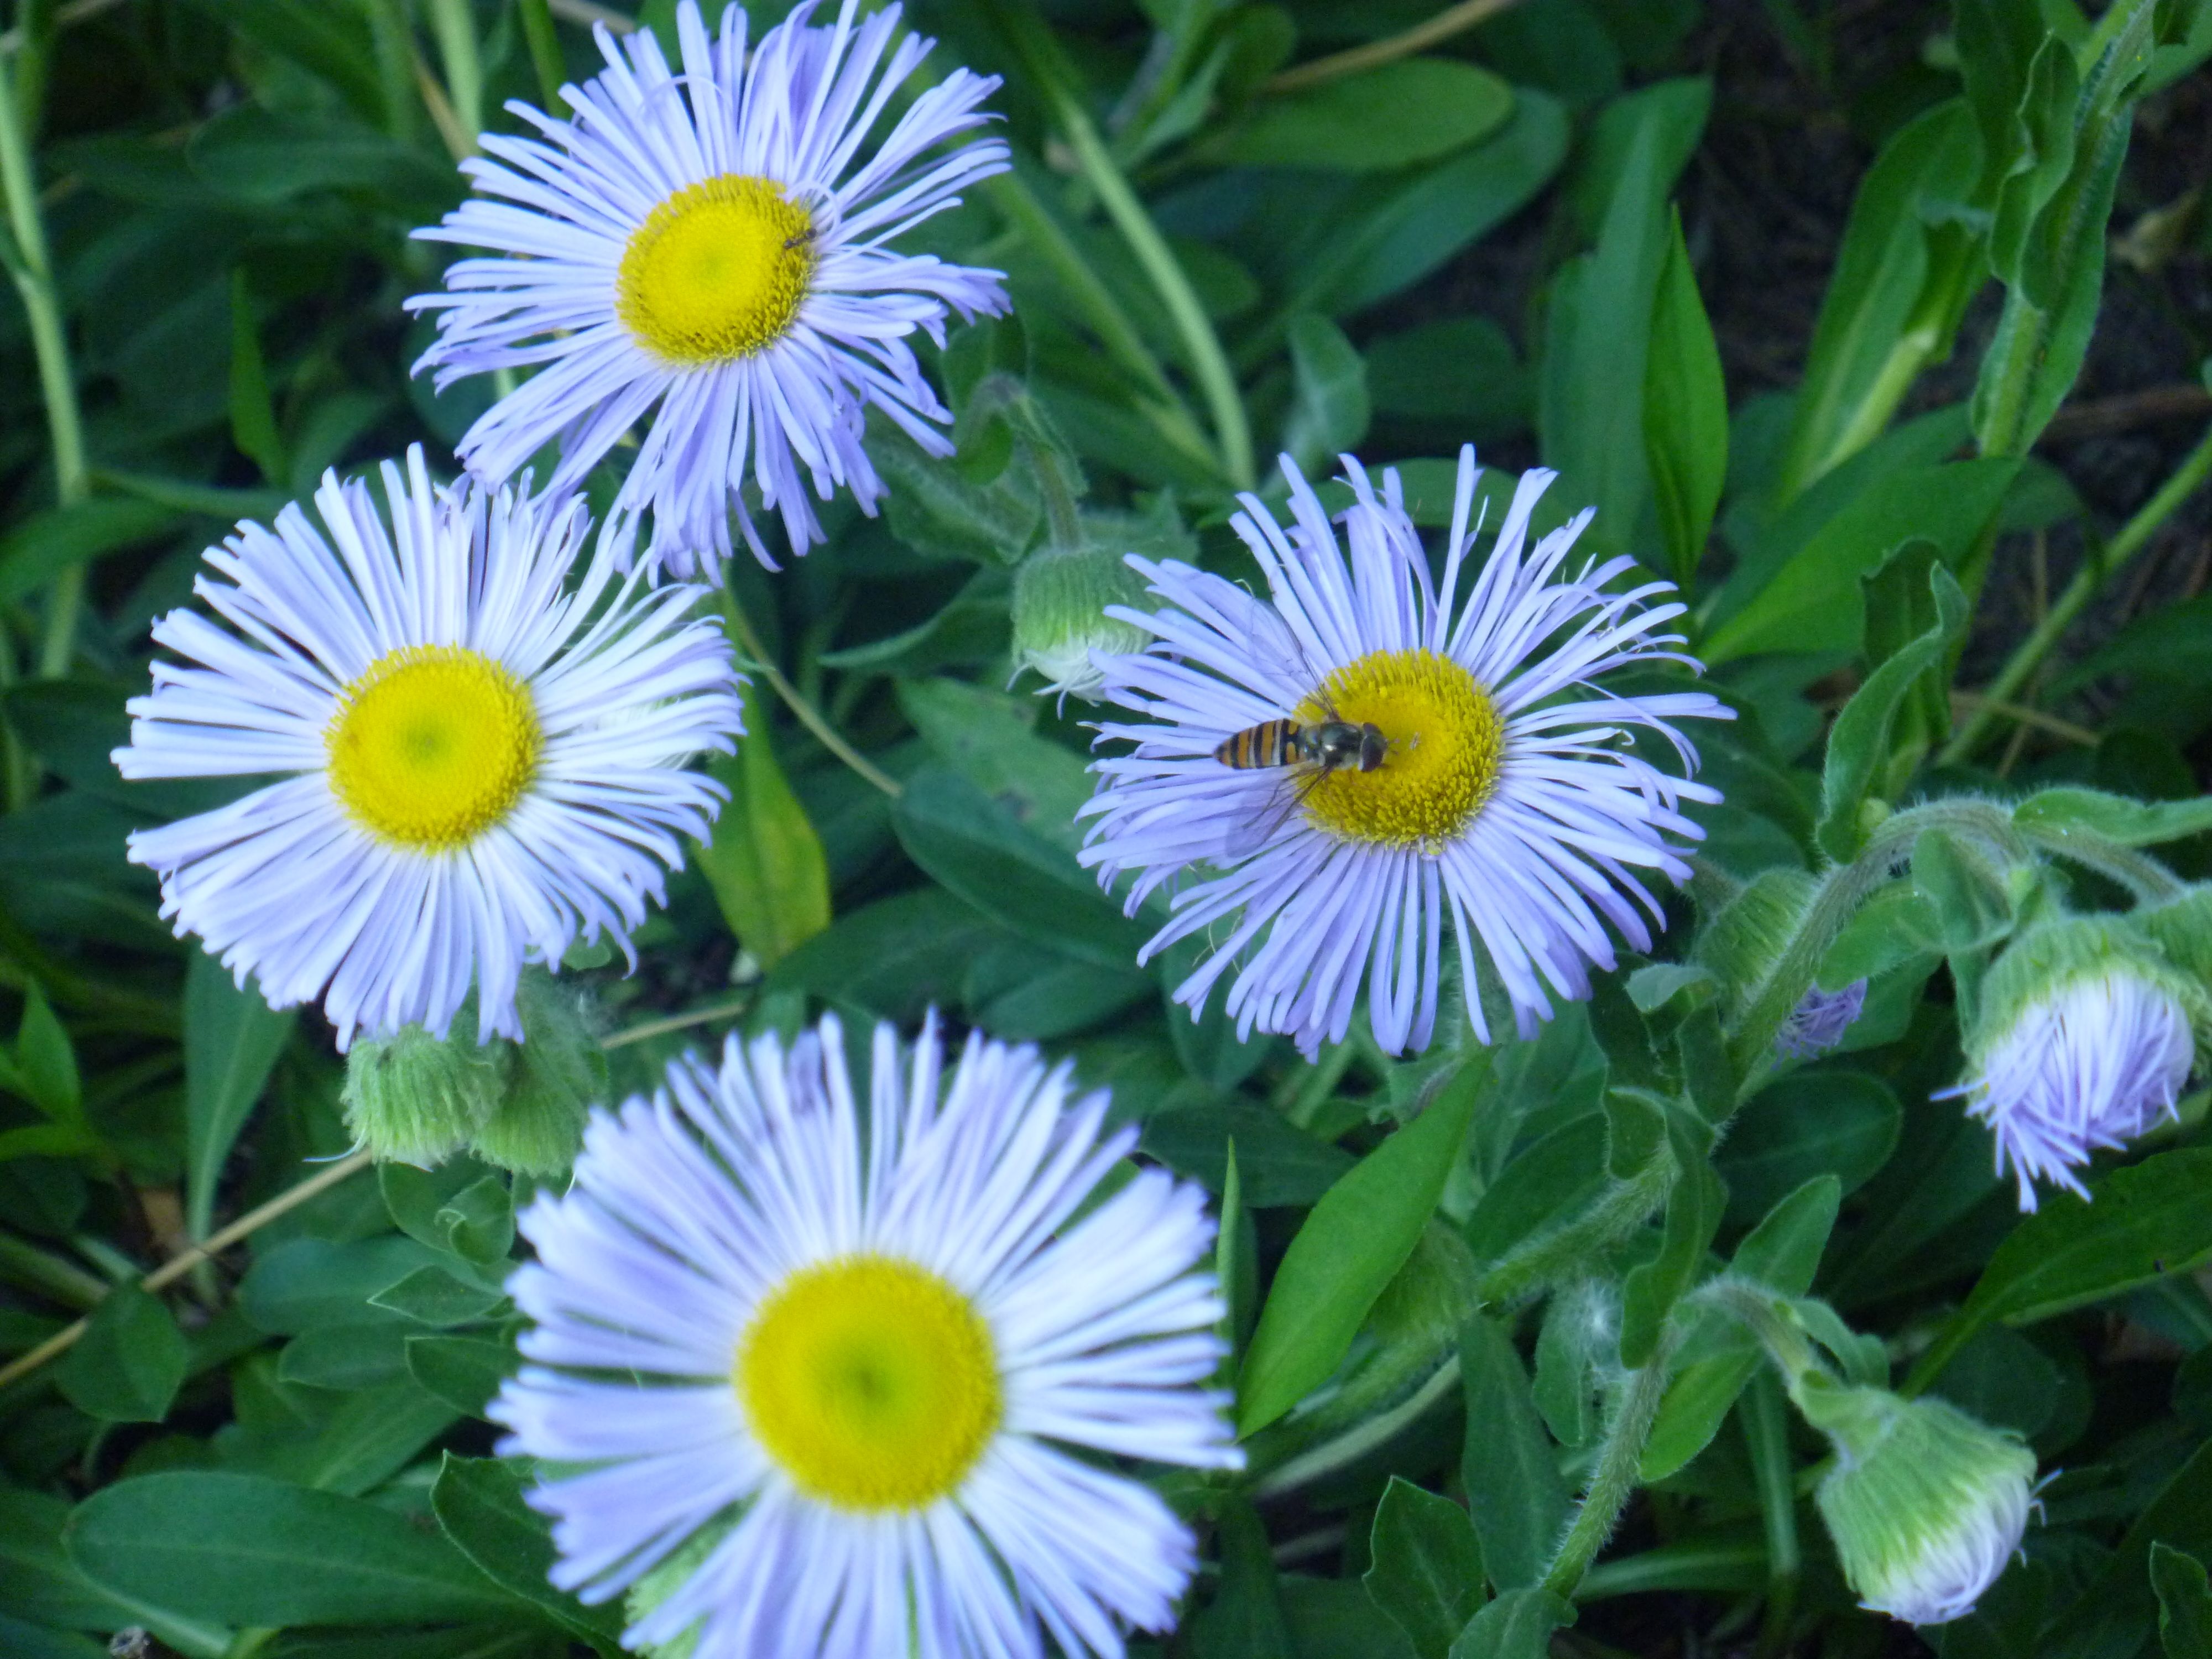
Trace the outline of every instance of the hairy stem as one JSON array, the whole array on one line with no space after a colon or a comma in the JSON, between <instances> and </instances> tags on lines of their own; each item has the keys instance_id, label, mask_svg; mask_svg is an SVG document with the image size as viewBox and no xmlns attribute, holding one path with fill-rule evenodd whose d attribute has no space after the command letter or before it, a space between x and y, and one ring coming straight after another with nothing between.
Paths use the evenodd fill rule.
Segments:
<instances>
[{"instance_id":1,"label":"hairy stem","mask_svg":"<svg viewBox=\"0 0 2212 1659\"><path fill-rule=\"evenodd\" d=\"M1541 1583L1544 1589L1570 1601L1593 1559L1613 1531L1624 1508L1637 1487L1644 1449L1666 1391L1673 1350L1672 1340L1662 1340L1660 1349L1646 1364L1628 1374L1613 1397L1604 1443L1587 1492Z\"/></svg>"}]
</instances>

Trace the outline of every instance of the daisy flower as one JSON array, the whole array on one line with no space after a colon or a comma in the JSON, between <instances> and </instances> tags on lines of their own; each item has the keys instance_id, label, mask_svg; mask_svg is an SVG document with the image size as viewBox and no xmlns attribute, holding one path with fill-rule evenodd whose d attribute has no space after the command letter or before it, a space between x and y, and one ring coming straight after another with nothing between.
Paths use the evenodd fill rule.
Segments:
<instances>
[{"instance_id":1,"label":"daisy flower","mask_svg":"<svg viewBox=\"0 0 2212 1659\"><path fill-rule=\"evenodd\" d=\"M416 366L436 369L436 385L501 368L538 370L477 421L459 446L462 461L489 483L504 483L550 442L562 453L549 489L566 494L639 422L652 416L610 513L609 536L626 547L641 514L653 514L649 553L680 575L732 551L732 513L757 557L774 568L740 495L749 475L799 552L823 537L807 486L826 501L841 485L871 514L884 489L861 444L866 408L872 404L933 455L952 448L935 428L951 418L922 377L905 337L919 327L940 343L948 307L964 319L1004 309L1000 274L892 250L899 234L958 202L961 189L1007 166L1002 142L972 141L933 156L940 143L989 119L978 107L999 82L961 69L914 94L865 160L861 152L934 43L900 33L898 5L859 20L857 0L845 0L833 25L815 26L809 4L749 44L746 14L732 6L711 40L694 0L677 7L678 69L650 32L596 35L609 67L582 88L564 88L572 120L509 104L543 138L483 136L484 158L462 163L481 193L418 236L494 251L450 265L444 290L406 302L438 316L439 338Z\"/></svg>"},{"instance_id":2,"label":"daisy flower","mask_svg":"<svg viewBox=\"0 0 2212 1659\"><path fill-rule=\"evenodd\" d=\"M320 529L294 503L268 528L249 521L204 558L221 580L202 576L195 591L214 616L179 608L155 624L153 638L186 662L154 664L152 695L131 700L131 742L112 757L126 779L286 775L225 807L130 836L129 857L160 872L164 914L281 1008L321 997L340 1044L415 1024L441 1037L474 983L480 1039L522 1036L514 991L525 961L556 964L572 944L607 933L623 944L683 856L680 836L704 837L723 792L684 763L703 749L729 750L742 724L732 654L717 625L687 617L700 590L622 580L604 545L571 582L590 525L580 499L553 507L505 491L434 487L419 447L381 470L390 526L365 483L327 474L315 499Z\"/></svg>"},{"instance_id":3,"label":"daisy flower","mask_svg":"<svg viewBox=\"0 0 2212 1659\"><path fill-rule=\"evenodd\" d=\"M2173 1112L2196 1050L2186 984L2163 966L2125 951L2100 951L2113 933L2106 923L2076 918L2026 934L2000 957L1984 989L1984 1028L1971 1039L1969 1079L1938 1097L1965 1097L1967 1112L1991 1127L2000 1174L2009 1164L2016 1177L2021 1209L2037 1209L2036 1182L2042 1180L2087 1196L2077 1173L2099 1149L2120 1149Z\"/></svg>"},{"instance_id":4,"label":"daisy flower","mask_svg":"<svg viewBox=\"0 0 2212 1659\"><path fill-rule=\"evenodd\" d=\"M1609 589L1634 563L1625 557L1563 569L1589 511L1528 547L1529 517L1553 473L1523 475L1487 560L1461 593L1474 538L1468 525L1478 469L1465 449L1440 587L1390 471L1379 499L1358 464L1346 457L1344 538L1286 456L1292 526L1287 531L1250 495L1232 524L1266 574L1271 605L1227 580L1173 561L1130 560L1169 609L1109 612L1155 636L1146 653L1101 659L1106 696L1149 720L1097 728L1134 749L1094 764L1104 781L1083 812L1097 818L1082 856L1107 884L1133 870L1126 907L1133 915L1157 890L1189 873L1145 954L1202 935L1211 953L1175 993L1197 1015L1217 980L1235 970L1226 1005L1241 1030L1291 1034L1306 1052L1345 1036L1364 981L1376 1041L1389 1053L1426 1047L1434 1031L1445 922L1455 942L1473 1030L1489 1041L1472 954L1479 939L1525 1036L1553 1012L1552 996L1587 997L1589 965L1615 965L1608 926L1641 951L1663 913L1636 871L1684 880L1689 872L1668 837L1700 838L1680 803L1717 800L1716 791L1665 775L1624 746L1637 728L1657 733L1690 770L1696 753L1672 721L1731 713L1705 693L1618 695L1594 683L1611 669L1658 661L1689 663L1660 627L1684 611L1664 581ZM1340 763L1325 771L1310 746L1331 741Z\"/></svg>"},{"instance_id":5,"label":"daisy flower","mask_svg":"<svg viewBox=\"0 0 2212 1659\"><path fill-rule=\"evenodd\" d=\"M903 1059L889 1026L876 1029L865 1104L856 1099L840 1024L829 1017L787 1051L775 1036L726 1044L720 1067L679 1060L658 1097L595 1116L566 1195L541 1195L520 1222L537 1254L508 1286L533 1325L520 1340L526 1364L489 1408L512 1431L501 1450L548 1460L532 1502L555 1517L555 1584L600 1601L635 1585L627 1644L732 1656L963 1656L1121 1655L1127 1628L1164 1629L1194 1571L1193 1539L1155 1492L1109 1466L1119 1456L1218 1468L1238 1466L1218 1395L1201 1388L1222 1358L1220 1297L1198 1263L1213 1233L1200 1191L1154 1168L1138 1171L1102 1201L1096 1189L1134 1146L1133 1128L1103 1135L1104 1092L1070 1102L1070 1067L1046 1068L1036 1050L970 1037L948 1078L933 1024Z\"/></svg>"}]
</instances>

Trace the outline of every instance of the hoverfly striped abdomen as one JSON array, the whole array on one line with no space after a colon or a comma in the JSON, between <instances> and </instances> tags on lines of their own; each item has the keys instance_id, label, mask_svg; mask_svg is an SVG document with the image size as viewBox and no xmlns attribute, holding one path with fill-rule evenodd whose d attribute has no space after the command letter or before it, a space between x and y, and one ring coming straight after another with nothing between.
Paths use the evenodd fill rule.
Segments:
<instances>
[{"instance_id":1,"label":"hoverfly striped abdomen","mask_svg":"<svg viewBox=\"0 0 2212 1659\"><path fill-rule=\"evenodd\" d=\"M1300 723L1279 718L1243 729L1222 742L1214 751L1215 758L1225 766L1237 769L1285 768L1307 757Z\"/></svg>"}]
</instances>

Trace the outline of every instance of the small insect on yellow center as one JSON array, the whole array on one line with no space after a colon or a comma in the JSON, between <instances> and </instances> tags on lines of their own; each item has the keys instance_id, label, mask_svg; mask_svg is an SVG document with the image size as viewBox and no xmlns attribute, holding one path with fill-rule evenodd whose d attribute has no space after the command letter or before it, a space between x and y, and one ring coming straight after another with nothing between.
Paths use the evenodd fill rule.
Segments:
<instances>
[{"instance_id":1,"label":"small insect on yellow center","mask_svg":"<svg viewBox=\"0 0 2212 1659\"><path fill-rule=\"evenodd\" d=\"M1311 820L1341 840L1397 847L1418 846L1432 852L1461 832L1489 798L1499 775L1504 747L1504 725L1488 695L1467 670L1451 659L1425 649L1370 653L1331 673L1317 694L1296 711L1300 722L1310 724L1333 717L1356 726L1373 724L1389 742L1383 763L1370 772L1340 768L1318 781L1304 799Z\"/></svg>"},{"instance_id":2,"label":"small insect on yellow center","mask_svg":"<svg viewBox=\"0 0 2212 1659\"><path fill-rule=\"evenodd\" d=\"M503 665L475 651L454 647L409 647L386 653L345 687L325 733L330 786L349 815L389 844L437 851L462 846L507 817L535 776L543 736L528 687Z\"/></svg>"},{"instance_id":3,"label":"small insect on yellow center","mask_svg":"<svg viewBox=\"0 0 2212 1659\"><path fill-rule=\"evenodd\" d=\"M659 204L631 235L618 270L617 303L618 317L645 347L672 365L696 367L735 360L768 346L789 328L808 289L815 264L811 215L772 181L750 175L721 174L682 189Z\"/></svg>"},{"instance_id":4,"label":"small insect on yellow center","mask_svg":"<svg viewBox=\"0 0 2212 1659\"><path fill-rule=\"evenodd\" d=\"M842 1510L874 1511L917 1509L952 1492L982 1452L1000 1422L1002 1390L991 1334L968 1298L932 1272L906 1261L874 1255L856 1255L823 1262L793 1273L762 1303L739 1344L733 1377L745 1414L762 1446L803 1492Z\"/></svg>"}]
</instances>

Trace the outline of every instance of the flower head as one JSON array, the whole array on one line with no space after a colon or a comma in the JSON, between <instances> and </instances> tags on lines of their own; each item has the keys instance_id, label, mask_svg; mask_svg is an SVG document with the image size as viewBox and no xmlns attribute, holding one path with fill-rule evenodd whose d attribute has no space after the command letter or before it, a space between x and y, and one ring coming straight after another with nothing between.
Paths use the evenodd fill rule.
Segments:
<instances>
[{"instance_id":1,"label":"flower head","mask_svg":"<svg viewBox=\"0 0 2212 1659\"><path fill-rule=\"evenodd\" d=\"M1147 956L1184 937L1226 935L1176 995L1196 1011L1217 980L1235 969L1227 1003L1241 1030L1291 1033L1306 1049L1345 1035L1364 981L1376 1040L1391 1054L1431 1041L1439 994L1441 939L1449 917L1476 1034L1488 1041L1471 953L1479 939L1525 1036L1553 1012L1552 996L1586 997L1590 964L1614 965L1608 926L1643 950L1663 913L1635 872L1688 876L1668 836L1701 837L1678 806L1717 793L1662 773L1623 745L1638 729L1656 733L1689 769L1696 754L1672 721L1729 713L1705 693L1617 694L1594 683L1608 670L1662 659L1686 662L1657 629L1683 611L1662 581L1610 591L1631 559L1562 572L1588 512L1528 548L1529 516L1553 473L1523 477L1490 555L1462 596L1476 469L1466 450L1440 586L1389 472L1381 497L1348 458L1345 548L1319 500L1285 458L1294 524L1287 534L1254 496L1232 523L1266 573L1273 604L1184 562L1131 560L1170 609L1112 611L1155 636L1149 652L1103 660L1107 696L1152 721L1099 727L1134 749L1096 763L1105 781L1084 811L1098 818L1083 856L1107 884L1130 870L1129 912L1185 872L1216 871L1175 894L1170 921L1146 946ZM1315 757L1325 738L1334 764Z\"/></svg>"},{"instance_id":2,"label":"flower head","mask_svg":"<svg viewBox=\"0 0 2212 1659\"><path fill-rule=\"evenodd\" d=\"M444 292L412 298L410 308L438 313L439 338L416 367L436 368L438 384L503 368L538 371L476 422L459 447L462 460L489 482L505 482L550 441L562 452L550 489L573 489L614 444L658 407L614 501L608 531L623 546L645 513L653 516L649 552L679 574L732 551L732 512L756 556L773 566L739 493L749 474L798 552L823 536L807 489L827 500L842 485L870 513L884 488L860 443L866 408L872 404L933 454L951 449L931 423L950 421L902 337L919 327L940 341L948 307L964 318L1004 307L998 275L891 249L900 234L958 202L960 189L1006 167L1003 143L973 141L933 157L939 144L986 121L978 106L998 82L959 69L913 97L864 161L861 151L933 43L898 33L898 5L857 20L857 0L845 0L833 24L815 26L810 3L749 44L744 11L731 6L711 40L695 0L677 7L678 67L672 70L651 31L598 40L609 67L581 88L566 88L570 121L511 104L544 137L483 137L486 158L463 163L482 192L420 236L494 251L449 266Z\"/></svg>"},{"instance_id":3,"label":"flower head","mask_svg":"<svg viewBox=\"0 0 2212 1659\"><path fill-rule=\"evenodd\" d=\"M1163 1628L1194 1567L1192 1539L1154 1492L1103 1465L1100 1455L1235 1468L1220 1397L1199 1386L1218 1365L1220 1299L1197 1263L1213 1231L1198 1189L1146 1169L1078 1218L1135 1133L1102 1134L1105 1095L1070 1101L1068 1068L1047 1069L1035 1050L970 1038L946 1079L933 1028L902 1059L889 1027L876 1030L865 1108L857 1099L834 1017L786 1051L774 1036L727 1046L720 1068L679 1060L659 1096L594 1118L568 1194L540 1198L521 1222L539 1260L518 1270L510 1288L535 1327L521 1339L526 1364L489 1413L514 1431L503 1448L562 1465L532 1498L556 1518L556 1583L602 1600L645 1579L627 1643L648 1649L695 1638L697 1659L757 1654L869 1656L911 1650L950 1656L1119 1655L1126 1627Z\"/></svg>"},{"instance_id":4,"label":"flower head","mask_svg":"<svg viewBox=\"0 0 2212 1659\"><path fill-rule=\"evenodd\" d=\"M1106 681L1094 658L1141 650L1150 637L1144 630L1107 613L1116 604L1144 598L1144 585L1117 550L1087 544L1080 548L1042 550L1030 556L1015 571L1012 601L1012 653L1017 670L1032 671L1046 682L1039 695L1056 694L1097 701Z\"/></svg>"},{"instance_id":5,"label":"flower head","mask_svg":"<svg viewBox=\"0 0 2212 1659\"><path fill-rule=\"evenodd\" d=\"M130 858L161 872L164 912L281 1008L320 997L343 1048L359 1028L375 1036L415 1024L441 1037L474 986L479 1038L522 1036L515 987L525 960L556 964L573 943L608 933L623 943L683 855L680 837L705 836L721 791L684 763L702 749L729 749L741 723L731 651L715 625L687 617L698 590L621 580L607 551L580 559L589 525L582 506L432 485L419 448L381 471L389 522L365 483L328 474L315 499L323 529L293 504L268 528L249 522L205 558L222 580L202 577L195 590L216 617L181 608L155 623L153 638L188 662L154 664L152 695L131 701L132 742L112 757L125 778L289 775L222 808L130 836Z\"/></svg>"},{"instance_id":6,"label":"flower head","mask_svg":"<svg viewBox=\"0 0 2212 1659\"><path fill-rule=\"evenodd\" d=\"M2013 1167L2023 1211L2037 1208L2036 1181L2047 1181L2087 1196L2077 1173L2098 1148L2118 1149L2172 1113L2195 1054L2189 982L2108 923L2075 918L2039 927L2017 939L1999 958L1983 989L1983 1019L1969 1040L1969 1079L1946 1094L1965 1097L1968 1113L1990 1126L1998 1170Z\"/></svg>"},{"instance_id":7,"label":"flower head","mask_svg":"<svg viewBox=\"0 0 2212 1659\"><path fill-rule=\"evenodd\" d=\"M1787 1018L1775 1037L1775 1048L1783 1057L1812 1059L1836 1048L1863 1012L1868 985L1864 978L1855 980L1835 992L1822 991L1816 986L1809 989Z\"/></svg>"},{"instance_id":8,"label":"flower head","mask_svg":"<svg viewBox=\"0 0 2212 1659\"><path fill-rule=\"evenodd\" d=\"M1816 1501L1846 1577L1864 1607L1920 1626L1942 1625L1967 1614L2004 1569L2021 1543L2032 1504L2037 1459L2017 1437L1987 1426L1942 1400L1927 1396L1908 1401L1886 1389L1823 1383L1794 1391L1801 1409L1835 1442L1836 1462L1816 1492Z\"/></svg>"}]
</instances>

